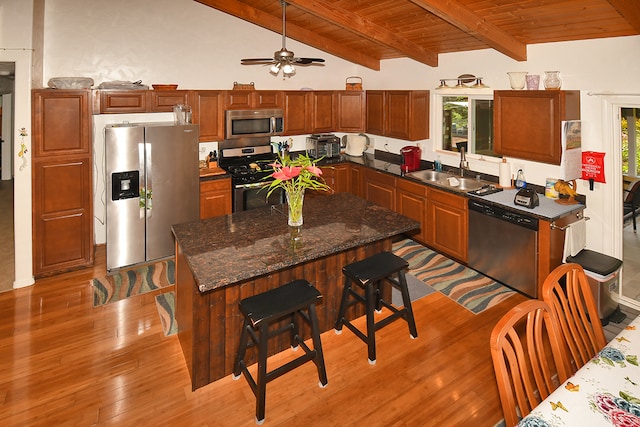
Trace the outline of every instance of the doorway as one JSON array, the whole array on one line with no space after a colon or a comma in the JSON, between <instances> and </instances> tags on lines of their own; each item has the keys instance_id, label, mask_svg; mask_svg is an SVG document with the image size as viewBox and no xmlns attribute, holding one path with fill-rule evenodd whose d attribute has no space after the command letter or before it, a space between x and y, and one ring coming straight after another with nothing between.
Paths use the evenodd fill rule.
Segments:
<instances>
[{"instance_id":1,"label":"doorway","mask_svg":"<svg viewBox=\"0 0 640 427\"><path fill-rule=\"evenodd\" d=\"M640 105L635 106L624 106L619 109L619 124L621 144L623 188L627 190L632 190L636 180L640 180ZM640 235L633 227L633 216L637 213L630 211L628 204L623 204L623 255L624 267L622 281L622 295L640 304ZM628 194L631 199L634 195L624 191L623 201ZM636 222L640 221L637 217Z\"/></svg>"},{"instance_id":2,"label":"doorway","mask_svg":"<svg viewBox=\"0 0 640 427\"><path fill-rule=\"evenodd\" d=\"M14 176L12 155L13 151L14 96L15 62L0 62L0 237L0 269L3 273L0 277L0 292L12 290L15 279L15 261L14 208Z\"/></svg>"}]
</instances>

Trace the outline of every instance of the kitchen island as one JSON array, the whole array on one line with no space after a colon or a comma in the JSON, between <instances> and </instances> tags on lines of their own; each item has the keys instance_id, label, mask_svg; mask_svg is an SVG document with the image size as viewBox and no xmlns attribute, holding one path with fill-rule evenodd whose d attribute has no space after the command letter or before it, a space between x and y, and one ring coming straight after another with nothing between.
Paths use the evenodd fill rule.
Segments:
<instances>
[{"instance_id":1,"label":"kitchen island","mask_svg":"<svg viewBox=\"0 0 640 427\"><path fill-rule=\"evenodd\" d=\"M276 287L298 278L304 278L310 282L324 295L317 309L321 331L332 329L338 311L343 281L341 270L343 266L379 252L391 250L392 237L420 227L419 223L385 208L375 205L349 193L307 199L303 209L304 226L298 231L287 226L286 207L266 207L171 227L176 239L176 317L179 339L190 373L194 390L231 373L242 326L242 318L237 306L240 300ZM270 340L269 354L274 354L290 346L288 337L283 336ZM364 314L354 307L348 315L353 318ZM248 365L255 360L255 353L251 353Z\"/></svg>"}]
</instances>

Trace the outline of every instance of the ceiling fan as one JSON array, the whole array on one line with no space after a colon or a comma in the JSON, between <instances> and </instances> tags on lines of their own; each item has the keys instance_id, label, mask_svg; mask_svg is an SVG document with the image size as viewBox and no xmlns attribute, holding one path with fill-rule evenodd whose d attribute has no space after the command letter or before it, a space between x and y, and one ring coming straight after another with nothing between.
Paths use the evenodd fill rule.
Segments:
<instances>
[{"instance_id":1,"label":"ceiling fan","mask_svg":"<svg viewBox=\"0 0 640 427\"><path fill-rule=\"evenodd\" d=\"M282 48L274 53L273 58L249 58L241 59L242 65L264 64L265 65L272 64L270 71L273 75L277 75L282 68L284 77L290 77L295 74L295 69L294 64L303 65L309 65L313 63L320 63L324 62L324 59L318 58L295 57L293 52L286 49L286 2L282 0Z\"/></svg>"}]
</instances>

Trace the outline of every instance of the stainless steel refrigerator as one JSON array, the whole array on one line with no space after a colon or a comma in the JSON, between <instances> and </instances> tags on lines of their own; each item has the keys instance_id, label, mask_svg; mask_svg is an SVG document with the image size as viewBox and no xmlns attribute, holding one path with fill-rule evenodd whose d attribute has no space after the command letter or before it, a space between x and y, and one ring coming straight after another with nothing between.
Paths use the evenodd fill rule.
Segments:
<instances>
[{"instance_id":1,"label":"stainless steel refrigerator","mask_svg":"<svg viewBox=\"0 0 640 427\"><path fill-rule=\"evenodd\" d=\"M174 240L170 225L197 220L199 216L199 178L198 151L199 125L176 125L172 123L136 123L130 124L114 124L105 126L106 211L106 249L107 271L171 256L175 253Z\"/></svg>"}]
</instances>

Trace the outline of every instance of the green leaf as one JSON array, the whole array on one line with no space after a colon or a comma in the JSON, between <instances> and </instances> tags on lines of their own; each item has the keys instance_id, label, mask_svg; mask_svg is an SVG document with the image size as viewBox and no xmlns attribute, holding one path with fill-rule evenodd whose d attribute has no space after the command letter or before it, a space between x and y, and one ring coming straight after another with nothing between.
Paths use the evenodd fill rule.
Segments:
<instances>
[{"instance_id":1,"label":"green leaf","mask_svg":"<svg viewBox=\"0 0 640 427\"><path fill-rule=\"evenodd\" d=\"M637 355L627 355L626 358L627 362L635 366L638 366L638 362Z\"/></svg>"}]
</instances>

